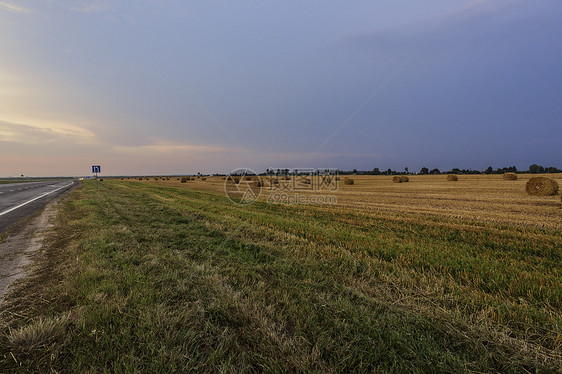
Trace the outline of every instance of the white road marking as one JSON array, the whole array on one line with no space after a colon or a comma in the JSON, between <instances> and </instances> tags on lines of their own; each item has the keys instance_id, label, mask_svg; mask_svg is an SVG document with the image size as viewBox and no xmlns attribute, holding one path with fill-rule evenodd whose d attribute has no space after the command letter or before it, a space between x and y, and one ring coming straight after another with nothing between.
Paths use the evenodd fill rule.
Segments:
<instances>
[{"instance_id":1,"label":"white road marking","mask_svg":"<svg viewBox=\"0 0 562 374\"><path fill-rule=\"evenodd\" d=\"M17 206L11 208L5 211L0 213L0 217L1 216L15 210L32 202L41 198L57 191L61 189L69 186L73 184L73 182L70 183L70 184L63 186L54 190L41 195L32 199Z\"/></svg>"}]
</instances>

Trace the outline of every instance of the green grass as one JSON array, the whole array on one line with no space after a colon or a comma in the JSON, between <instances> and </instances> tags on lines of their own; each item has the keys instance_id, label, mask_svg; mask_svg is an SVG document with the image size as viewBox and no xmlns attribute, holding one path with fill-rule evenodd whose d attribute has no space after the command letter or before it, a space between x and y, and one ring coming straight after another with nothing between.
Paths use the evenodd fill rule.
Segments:
<instances>
[{"instance_id":1,"label":"green grass","mask_svg":"<svg viewBox=\"0 0 562 374\"><path fill-rule=\"evenodd\" d=\"M555 371L560 367L562 337L561 233L544 230L505 228L479 224L469 225L437 219L425 220L373 212L360 213L327 207L254 204L243 208L232 205L223 195L133 182L107 181L97 191L91 181L65 201L33 275L15 290L1 311L3 335L0 345L0 371L39 371L76 372L275 371L494 372Z\"/></svg>"}]
</instances>

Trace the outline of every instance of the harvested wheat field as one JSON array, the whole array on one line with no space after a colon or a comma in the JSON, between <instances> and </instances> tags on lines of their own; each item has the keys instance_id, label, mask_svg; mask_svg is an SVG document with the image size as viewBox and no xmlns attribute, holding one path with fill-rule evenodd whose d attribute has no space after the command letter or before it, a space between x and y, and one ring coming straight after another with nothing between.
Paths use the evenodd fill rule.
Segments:
<instances>
[{"instance_id":1,"label":"harvested wheat field","mask_svg":"<svg viewBox=\"0 0 562 374\"><path fill-rule=\"evenodd\" d=\"M426 217L453 218L462 222L471 222L490 223L500 225L509 224L524 227L546 228L562 230L562 206L558 196L529 196L526 191L527 181L537 175L521 174L517 180L506 183L501 175L464 175L455 183L448 183L443 175L429 176L414 175L409 177L409 183L394 184L388 182L393 178L388 176L353 176L354 185L345 185L343 177L339 182L337 191L322 191L322 193L337 196L337 204L324 209L343 208L358 211L363 214L398 213L402 215L420 219ZM206 181L193 184L188 187L198 190L211 191L224 194L224 181L219 177L211 177ZM262 191L261 201L265 201L270 194L276 191L265 187ZM562 183L562 174L548 174L547 177ZM299 194L318 194L318 191L298 190ZM176 186L177 182L166 185Z\"/></svg>"}]
</instances>

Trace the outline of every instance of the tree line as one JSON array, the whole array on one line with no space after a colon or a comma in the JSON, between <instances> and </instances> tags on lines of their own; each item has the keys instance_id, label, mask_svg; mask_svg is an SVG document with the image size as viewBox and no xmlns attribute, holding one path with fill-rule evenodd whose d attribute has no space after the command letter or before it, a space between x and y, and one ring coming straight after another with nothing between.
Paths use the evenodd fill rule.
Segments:
<instances>
[{"instance_id":1,"label":"tree line","mask_svg":"<svg viewBox=\"0 0 562 374\"><path fill-rule=\"evenodd\" d=\"M530 173L534 174L541 173L561 173L562 171L555 167L546 167L535 164L529 166L528 170L519 170L514 166L499 168L495 169L491 166L484 170L480 171L479 170L455 168L445 171L441 171L440 169L436 168L431 169L427 167L423 167L417 172L410 172L407 166L403 171L398 171L391 169L382 170L378 168L368 171L358 171L356 168L351 171L337 171L341 174L376 175L396 175L419 174L423 175L442 174L502 174L511 172L512 173Z\"/></svg>"}]
</instances>

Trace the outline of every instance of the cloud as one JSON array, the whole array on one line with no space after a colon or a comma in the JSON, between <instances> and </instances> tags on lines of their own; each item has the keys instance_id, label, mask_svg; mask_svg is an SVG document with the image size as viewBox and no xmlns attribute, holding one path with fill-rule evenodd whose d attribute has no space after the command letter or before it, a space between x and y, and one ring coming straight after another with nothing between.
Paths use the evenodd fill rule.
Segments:
<instances>
[{"instance_id":1,"label":"cloud","mask_svg":"<svg viewBox=\"0 0 562 374\"><path fill-rule=\"evenodd\" d=\"M133 146L114 146L113 149L119 153L144 153L197 153L214 152L212 153L221 152L241 152L238 150L229 148L205 145L196 145L169 141L157 139L153 139L151 143L145 145Z\"/></svg>"},{"instance_id":2,"label":"cloud","mask_svg":"<svg viewBox=\"0 0 562 374\"><path fill-rule=\"evenodd\" d=\"M32 125L0 120L0 141L7 142L25 144L43 144L58 141L70 141L74 143L90 143L95 138L95 134L88 130L73 125L59 124L52 124Z\"/></svg>"},{"instance_id":3,"label":"cloud","mask_svg":"<svg viewBox=\"0 0 562 374\"><path fill-rule=\"evenodd\" d=\"M0 9L3 9L11 12L20 13L32 13L32 11L31 10L12 3L4 1L0 1Z\"/></svg>"},{"instance_id":4,"label":"cloud","mask_svg":"<svg viewBox=\"0 0 562 374\"><path fill-rule=\"evenodd\" d=\"M350 34L342 36L342 41L346 45L361 49L367 49L380 54L394 54L435 52L442 49L468 45L472 43L480 43L494 33L502 33L509 36L524 26L523 22L527 18L526 7L533 4L526 0L500 0L496 1L484 0L477 0L437 17L419 22L385 28L358 34Z\"/></svg>"}]
</instances>

